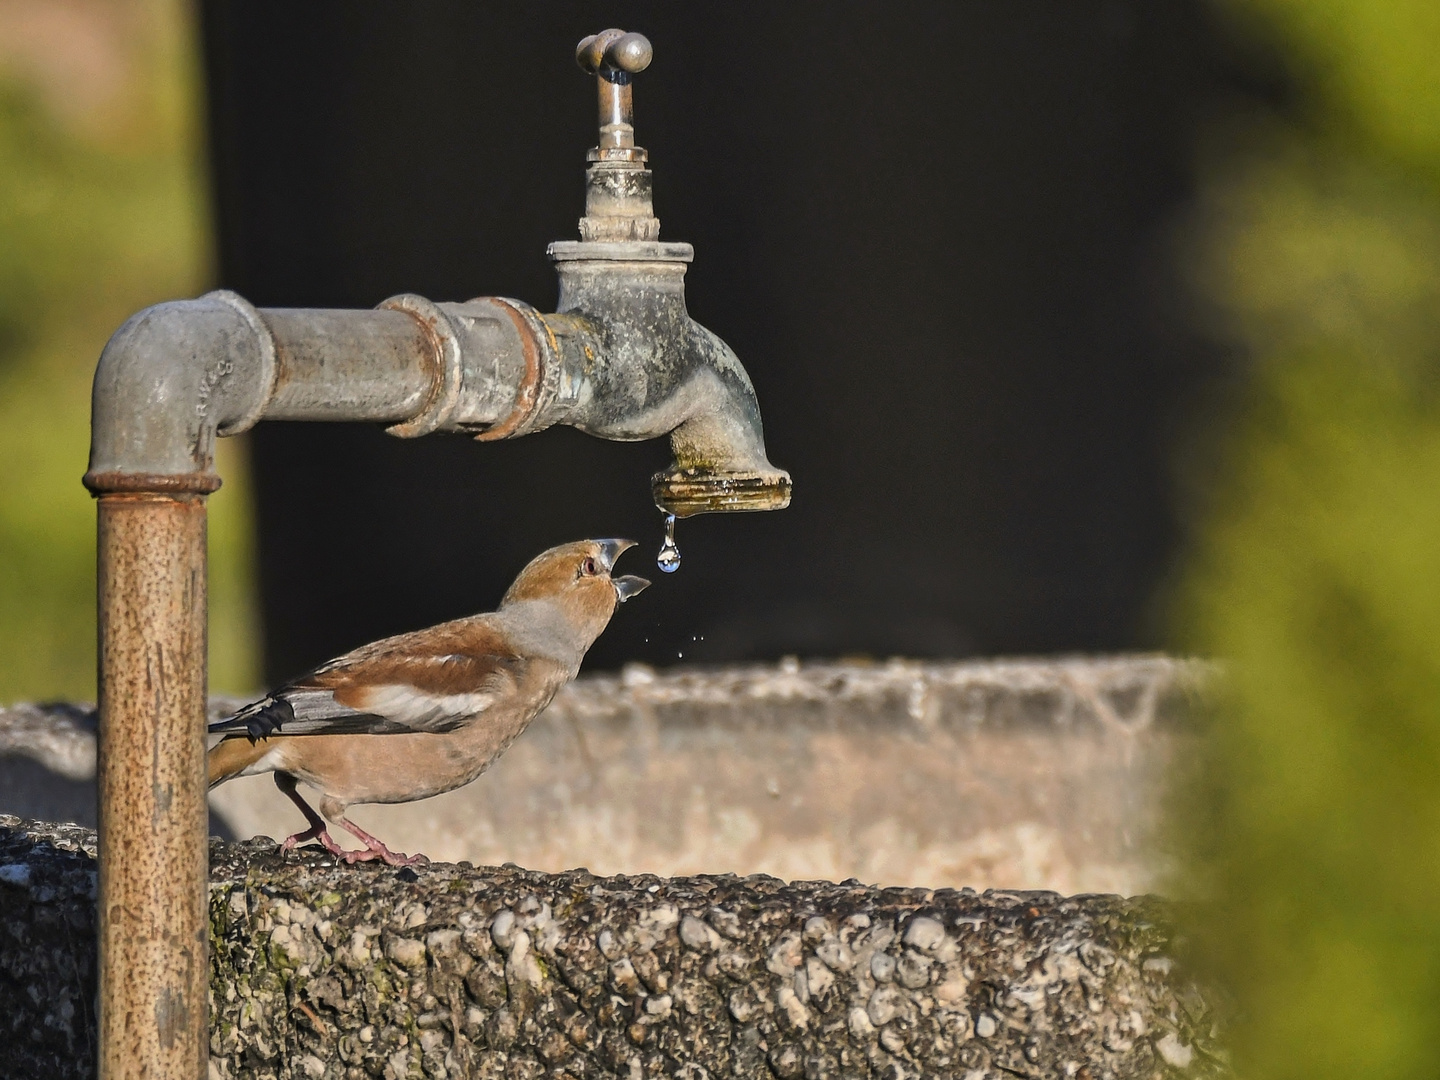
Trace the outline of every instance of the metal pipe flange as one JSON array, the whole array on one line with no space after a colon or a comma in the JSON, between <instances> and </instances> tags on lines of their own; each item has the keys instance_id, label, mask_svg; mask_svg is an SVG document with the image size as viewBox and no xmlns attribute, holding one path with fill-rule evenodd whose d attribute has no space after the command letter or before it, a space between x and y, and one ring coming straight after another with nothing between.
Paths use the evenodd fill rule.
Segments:
<instances>
[{"instance_id":1,"label":"metal pipe flange","mask_svg":"<svg viewBox=\"0 0 1440 1080\"><path fill-rule=\"evenodd\" d=\"M460 400L463 384L463 372L461 346L453 326L442 310L432 301L416 294L399 294L377 304L377 309L402 311L416 320L424 329L432 344L435 369L430 395L425 405L415 416L386 428L387 433L401 438L414 438L431 433L448 425Z\"/></svg>"},{"instance_id":2,"label":"metal pipe flange","mask_svg":"<svg viewBox=\"0 0 1440 1080\"><path fill-rule=\"evenodd\" d=\"M550 327L531 305L510 298L487 297L480 298L500 309L511 321L521 341L525 365L525 373L517 389L513 407L508 415L475 436L477 441L493 441L525 435L548 425L543 422L546 407L555 398L559 376L559 364L555 362L559 346Z\"/></svg>"},{"instance_id":3,"label":"metal pipe flange","mask_svg":"<svg viewBox=\"0 0 1440 1080\"><path fill-rule=\"evenodd\" d=\"M218 425L217 434L221 436L233 436L249 430L262 418L272 396L277 376L276 346L272 332L259 313L255 306L235 292L228 290L213 290L200 299L222 302L240 315L254 332L259 353L259 362L255 382L262 390L242 416Z\"/></svg>"}]
</instances>

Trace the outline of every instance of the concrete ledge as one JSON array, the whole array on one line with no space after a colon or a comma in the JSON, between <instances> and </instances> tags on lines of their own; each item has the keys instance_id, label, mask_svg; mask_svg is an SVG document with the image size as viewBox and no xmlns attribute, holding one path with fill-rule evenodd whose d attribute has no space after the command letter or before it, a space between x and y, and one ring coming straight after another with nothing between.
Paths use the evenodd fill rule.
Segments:
<instances>
[{"instance_id":1,"label":"concrete ledge","mask_svg":"<svg viewBox=\"0 0 1440 1080\"><path fill-rule=\"evenodd\" d=\"M334 1080L416 1077L690 1077L963 1077L974 1080L1032 1077L1114 1078L1229 1075L1218 1050L1212 1005L1174 958L1164 904L1151 898L885 888L756 877L597 877L583 870L546 875L513 868L344 866L316 851L282 858L268 841L212 847L211 1077ZM60 1080L93 1075L95 837L89 830L0 818L0 1027L6 1046L5 1075Z\"/></svg>"},{"instance_id":2,"label":"concrete ledge","mask_svg":"<svg viewBox=\"0 0 1440 1080\"><path fill-rule=\"evenodd\" d=\"M462 790L406 806L356 808L356 820L398 850L424 851L433 858L559 870L584 864L601 873L646 872L669 876L719 871L941 887L1049 888L1060 892L1142 893L1158 887L1165 865L1151 844L1168 763L1192 743L1210 666L1158 655L959 662L799 663L660 672L634 665L618 675L588 676L567 688L490 772ZM28 706L0 711L0 812L93 824L93 729L83 706ZM212 795L212 830L231 838L288 835L303 823L265 776L226 783Z\"/></svg>"}]
</instances>

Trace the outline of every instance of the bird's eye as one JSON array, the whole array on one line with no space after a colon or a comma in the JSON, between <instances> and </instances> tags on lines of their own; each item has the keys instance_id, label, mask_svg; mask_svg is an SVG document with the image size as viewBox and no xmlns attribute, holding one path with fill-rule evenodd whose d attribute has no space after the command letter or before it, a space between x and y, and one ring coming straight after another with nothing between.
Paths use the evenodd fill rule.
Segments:
<instances>
[{"instance_id":1,"label":"bird's eye","mask_svg":"<svg viewBox=\"0 0 1440 1080\"><path fill-rule=\"evenodd\" d=\"M593 557L588 557L581 563L581 571L584 576L593 576L597 574L597 565Z\"/></svg>"}]
</instances>

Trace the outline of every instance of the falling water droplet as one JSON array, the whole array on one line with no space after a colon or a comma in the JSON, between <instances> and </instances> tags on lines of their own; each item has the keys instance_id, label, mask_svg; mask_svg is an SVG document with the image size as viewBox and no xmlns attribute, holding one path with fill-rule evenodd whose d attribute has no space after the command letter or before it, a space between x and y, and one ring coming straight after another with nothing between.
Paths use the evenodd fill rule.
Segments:
<instances>
[{"instance_id":1,"label":"falling water droplet","mask_svg":"<svg viewBox=\"0 0 1440 1080\"><path fill-rule=\"evenodd\" d=\"M679 567L681 560L681 555L674 539L674 533L676 518L674 514L666 514L665 525L665 537L657 557L657 564L660 570L665 573L674 573Z\"/></svg>"}]
</instances>

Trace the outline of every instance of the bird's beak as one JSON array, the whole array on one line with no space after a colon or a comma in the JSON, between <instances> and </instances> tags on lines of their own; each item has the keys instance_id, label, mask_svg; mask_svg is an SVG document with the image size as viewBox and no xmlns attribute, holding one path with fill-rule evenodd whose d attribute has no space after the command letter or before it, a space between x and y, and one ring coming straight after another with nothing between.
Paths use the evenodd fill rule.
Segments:
<instances>
[{"instance_id":1,"label":"bird's beak","mask_svg":"<svg viewBox=\"0 0 1440 1080\"><path fill-rule=\"evenodd\" d=\"M651 584L649 580L633 575L624 575L617 578L612 578L612 584L615 589L620 603L624 603L629 599L637 595Z\"/></svg>"},{"instance_id":2,"label":"bird's beak","mask_svg":"<svg viewBox=\"0 0 1440 1080\"><path fill-rule=\"evenodd\" d=\"M632 547L636 546L636 542L628 539L606 539L594 541L599 549L598 558L603 568L607 573L612 569L615 562L622 553Z\"/></svg>"}]
</instances>

